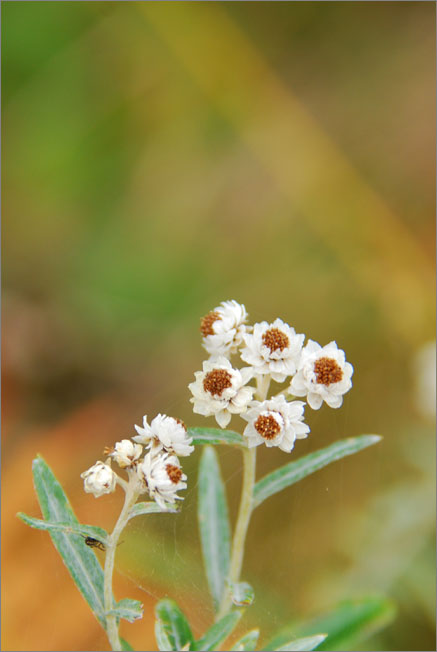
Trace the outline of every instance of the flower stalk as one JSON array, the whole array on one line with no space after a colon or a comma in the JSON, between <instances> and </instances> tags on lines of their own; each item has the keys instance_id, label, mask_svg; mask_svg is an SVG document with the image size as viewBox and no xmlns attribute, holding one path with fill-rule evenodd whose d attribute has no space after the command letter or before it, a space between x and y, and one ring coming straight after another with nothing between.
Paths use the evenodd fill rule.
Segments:
<instances>
[{"instance_id":1,"label":"flower stalk","mask_svg":"<svg viewBox=\"0 0 437 652\"><path fill-rule=\"evenodd\" d=\"M122 509L113 531L109 537L107 542L104 569L104 603L106 618L106 631L112 650L121 651L122 648L120 640L116 615L110 612L114 609L112 583L113 585L113 575L116 550L120 536L129 519L130 511L137 500L139 496L138 484L135 479L131 477L129 482L125 488L125 501Z\"/></svg>"},{"instance_id":2,"label":"flower stalk","mask_svg":"<svg viewBox=\"0 0 437 652\"><path fill-rule=\"evenodd\" d=\"M248 449L243 449L243 459L244 467L243 482L238 515L232 546L232 550L229 574L228 579L228 586L224 593L217 615L216 621L223 617L228 611L232 605L231 590L232 584L237 583L239 580L243 562L245 541L252 511L253 495L253 490L255 482L256 470L256 448Z\"/></svg>"},{"instance_id":3,"label":"flower stalk","mask_svg":"<svg viewBox=\"0 0 437 652\"><path fill-rule=\"evenodd\" d=\"M243 562L245 542L253 507L253 493L256 477L256 447L243 449L243 482L238 515L232 545L232 549L230 566L228 578L228 585L225 589L221 603L218 610L216 620L220 620L229 610L232 604L231 589L233 584L239 582ZM256 397L259 401L264 401L268 393L271 379L269 375L257 376L256 380L257 384Z\"/></svg>"}]
</instances>

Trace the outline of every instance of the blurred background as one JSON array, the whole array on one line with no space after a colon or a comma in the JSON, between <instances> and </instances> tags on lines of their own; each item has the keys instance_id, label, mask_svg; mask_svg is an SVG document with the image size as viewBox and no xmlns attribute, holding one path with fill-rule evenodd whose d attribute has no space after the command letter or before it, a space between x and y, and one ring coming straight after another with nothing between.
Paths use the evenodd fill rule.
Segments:
<instances>
[{"instance_id":1,"label":"blurred background","mask_svg":"<svg viewBox=\"0 0 437 652\"><path fill-rule=\"evenodd\" d=\"M385 438L377 446L337 463L269 500L255 513L249 534L243 577L255 587L256 599L244 622L262 627L263 640L292 620L310 617L344 599L382 592L396 602L399 615L391 625L356 646L357 650L435 650L435 406L434 309L435 119L435 5L427 2L134 3L126 2L2 2L3 144L3 337L2 648L10 650L108 649L106 639L69 577L46 532L32 531L15 517L17 510L40 516L32 486L31 461L40 452L64 486L81 521L111 528L121 501L118 494L97 499L84 493L80 473L101 458L103 447L131 435L144 414L168 413L193 426L215 424L192 413L187 386L205 356L200 346L199 318L227 298L245 303L252 321L282 319L322 345L334 338L355 367L354 385L341 410L306 411L312 434L292 452L298 457L343 437L376 432ZM138 597L145 605L145 620L121 629L136 649L154 649L153 606L165 594L180 601L198 635L213 621L202 568L196 517L197 452L183 463L190 480L181 515L142 516L127 529L117 555L116 597ZM233 519L239 496L241 461L237 450L219 450ZM259 455L259 475L291 460L282 451L262 449ZM242 427L235 417L230 427Z\"/></svg>"}]
</instances>

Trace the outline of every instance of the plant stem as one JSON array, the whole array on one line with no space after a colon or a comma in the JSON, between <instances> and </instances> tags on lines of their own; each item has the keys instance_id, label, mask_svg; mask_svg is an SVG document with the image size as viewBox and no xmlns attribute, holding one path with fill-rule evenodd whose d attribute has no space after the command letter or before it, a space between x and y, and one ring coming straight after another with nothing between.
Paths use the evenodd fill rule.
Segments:
<instances>
[{"instance_id":1,"label":"plant stem","mask_svg":"<svg viewBox=\"0 0 437 652\"><path fill-rule=\"evenodd\" d=\"M104 568L104 604L106 615L106 631L112 650L121 651L122 649L118 631L118 626L115 614L108 613L114 608L113 600L112 581L116 549L120 535L126 524L129 519L129 513L132 507L138 499L138 491L136 483L126 483L125 491L126 491L124 504L113 531L109 537L106 548L106 552Z\"/></svg>"},{"instance_id":2,"label":"plant stem","mask_svg":"<svg viewBox=\"0 0 437 652\"><path fill-rule=\"evenodd\" d=\"M228 578L229 585L238 582L240 575L243 561L245 540L250 520L252 509L253 488L255 483L256 461L256 448L248 449L243 449L244 473L242 490L238 515L232 546L232 551L230 567ZM223 617L228 611L232 604L232 597L228 586L225 590L217 616L217 620Z\"/></svg>"},{"instance_id":3,"label":"plant stem","mask_svg":"<svg viewBox=\"0 0 437 652\"><path fill-rule=\"evenodd\" d=\"M243 561L245 541L252 511L253 503L253 491L255 483L256 473L256 447L242 449L244 469L243 476L243 482L238 515L232 545L232 552L229 572L227 580L229 585L239 582ZM256 398L261 401L265 401L270 385L270 375L257 377L257 387ZM231 586L225 588L220 606L217 615L216 620L222 618L229 610L232 604L232 599L230 590Z\"/></svg>"}]
</instances>

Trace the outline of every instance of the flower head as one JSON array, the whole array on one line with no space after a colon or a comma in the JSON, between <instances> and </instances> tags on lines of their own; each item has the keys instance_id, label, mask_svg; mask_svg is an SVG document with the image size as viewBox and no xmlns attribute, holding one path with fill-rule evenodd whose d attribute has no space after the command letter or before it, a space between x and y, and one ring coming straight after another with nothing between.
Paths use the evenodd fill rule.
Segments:
<instances>
[{"instance_id":1,"label":"flower head","mask_svg":"<svg viewBox=\"0 0 437 652\"><path fill-rule=\"evenodd\" d=\"M241 344L243 335L246 331L246 327L247 313L244 305L238 303L234 300L222 302L219 306L202 318L200 328L203 338L203 346L212 357L227 357L236 352L238 348Z\"/></svg>"},{"instance_id":2,"label":"flower head","mask_svg":"<svg viewBox=\"0 0 437 652\"><path fill-rule=\"evenodd\" d=\"M138 444L134 444L131 440L124 439L121 441L116 443L113 449L108 450L109 456L116 461L121 468L126 468L134 465L141 455L142 451L142 446Z\"/></svg>"},{"instance_id":3,"label":"flower head","mask_svg":"<svg viewBox=\"0 0 437 652\"><path fill-rule=\"evenodd\" d=\"M242 418L249 422L244 431L243 435L248 438L248 446L253 447L263 443L268 447L278 446L282 451L289 452L293 449L295 440L299 438L305 438L310 430L308 425L303 422L304 414L304 402L300 401L287 402L282 394L264 402L253 401Z\"/></svg>"},{"instance_id":4,"label":"flower head","mask_svg":"<svg viewBox=\"0 0 437 652\"><path fill-rule=\"evenodd\" d=\"M81 476L84 480L84 490L88 493L93 493L96 499L104 494L110 493L115 490L116 482L116 475L109 465L105 464L102 462L98 461L89 469L81 474Z\"/></svg>"},{"instance_id":5,"label":"flower head","mask_svg":"<svg viewBox=\"0 0 437 652\"><path fill-rule=\"evenodd\" d=\"M339 408L343 401L343 396L352 386L351 378L353 373L353 366L345 360L345 352L338 348L335 340L323 347L310 339L302 351L301 357L297 373L292 379L289 390L295 396L307 396L307 401L312 409L319 409L324 401L332 408Z\"/></svg>"},{"instance_id":6,"label":"flower head","mask_svg":"<svg viewBox=\"0 0 437 652\"><path fill-rule=\"evenodd\" d=\"M218 424L223 428L227 426L231 418L231 414L240 414L246 411L248 403L252 399L254 388L246 386L252 376L251 368L234 369L229 361L225 357L203 362L203 370L195 373L196 381L190 384L189 388L194 396L189 400L194 404L193 412L206 416L214 415Z\"/></svg>"},{"instance_id":7,"label":"flower head","mask_svg":"<svg viewBox=\"0 0 437 652\"><path fill-rule=\"evenodd\" d=\"M133 437L134 441L160 450L164 449L167 452L173 453L179 456L189 456L193 451L195 446L191 446L192 438L188 436L186 425L180 420L159 413L152 421L149 426L146 414L143 418L143 427L135 425L138 436Z\"/></svg>"},{"instance_id":8,"label":"flower head","mask_svg":"<svg viewBox=\"0 0 437 652\"><path fill-rule=\"evenodd\" d=\"M150 495L158 504L163 510L167 509L167 504L174 504L176 499L182 500L183 498L177 495L176 492L186 488L186 476L182 471L179 460L176 456L166 453L160 454L155 451L151 451L145 456L143 461L138 467L138 474L141 481L146 488Z\"/></svg>"},{"instance_id":9,"label":"flower head","mask_svg":"<svg viewBox=\"0 0 437 652\"><path fill-rule=\"evenodd\" d=\"M261 375L270 374L273 380L281 382L295 373L305 337L303 334L296 334L295 330L279 318L270 324L265 321L254 325L253 333L247 333L243 335L245 346L241 352L241 358L253 367L254 373Z\"/></svg>"}]
</instances>

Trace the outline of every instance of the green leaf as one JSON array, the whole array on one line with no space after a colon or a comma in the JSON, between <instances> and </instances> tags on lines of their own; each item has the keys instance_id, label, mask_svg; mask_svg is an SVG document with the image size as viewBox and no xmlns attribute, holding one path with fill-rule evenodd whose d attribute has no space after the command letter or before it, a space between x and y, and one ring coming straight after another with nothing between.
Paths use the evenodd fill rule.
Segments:
<instances>
[{"instance_id":1,"label":"green leaf","mask_svg":"<svg viewBox=\"0 0 437 652\"><path fill-rule=\"evenodd\" d=\"M231 650L231 652L253 652L255 649L258 641L259 635L259 629L253 629L240 638L234 645Z\"/></svg>"},{"instance_id":2,"label":"green leaf","mask_svg":"<svg viewBox=\"0 0 437 652\"><path fill-rule=\"evenodd\" d=\"M276 652L296 652L311 651L316 649L318 645L322 642L327 638L327 634L320 634L312 636L295 639L280 647L276 648Z\"/></svg>"},{"instance_id":3,"label":"green leaf","mask_svg":"<svg viewBox=\"0 0 437 652\"><path fill-rule=\"evenodd\" d=\"M252 604L255 598L255 594L253 588L249 583L245 582L241 582L239 583L235 583L230 585L230 590L232 601L236 606L247 606Z\"/></svg>"},{"instance_id":4,"label":"green leaf","mask_svg":"<svg viewBox=\"0 0 437 652\"><path fill-rule=\"evenodd\" d=\"M110 612L111 614L115 614L118 618L122 618L126 620L131 623L138 619L142 618L143 614L143 605L137 600L126 598L119 601Z\"/></svg>"},{"instance_id":5,"label":"green leaf","mask_svg":"<svg viewBox=\"0 0 437 652\"><path fill-rule=\"evenodd\" d=\"M198 490L198 517L203 555L207 578L215 609L218 609L224 589L230 561L230 529L224 483L222 481L218 459L215 451L211 446L207 446L203 451L199 467Z\"/></svg>"},{"instance_id":6,"label":"green leaf","mask_svg":"<svg viewBox=\"0 0 437 652\"><path fill-rule=\"evenodd\" d=\"M104 608L103 585L103 571L92 549L84 544L82 536L52 529L49 532L53 542L78 588L102 626L106 628ZM79 526L79 523L65 494L60 484L47 464L40 456L33 461L33 471L34 483L43 516L48 522L64 524L69 523L73 526Z\"/></svg>"},{"instance_id":7,"label":"green leaf","mask_svg":"<svg viewBox=\"0 0 437 652\"><path fill-rule=\"evenodd\" d=\"M199 445L207 444L214 445L224 445L237 446L247 448L247 443L245 438L237 432L224 430L217 428L205 428L196 427L188 429L188 435L193 437L192 445Z\"/></svg>"},{"instance_id":8,"label":"green leaf","mask_svg":"<svg viewBox=\"0 0 437 652\"><path fill-rule=\"evenodd\" d=\"M189 624L185 616L175 601L168 599L163 599L156 605L155 610L156 617L163 627L158 628L157 638L159 633L161 642L165 645L170 644L169 650L180 651L188 644L191 646L194 640Z\"/></svg>"},{"instance_id":9,"label":"green leaf","mask_svg":"<svg viewBox=\"0 0 437 652\"><path fill-rule=\"evenodd\" d=\"M122 650L125 652L133 652L134 650L134 649L125 639L120 637L121 647L122 645Z\"/></svg>"},{"instance_id":10,"label":"green leaf","mask_svg":"<svg viewBox=\"0 0 437 652\"><path fill-rule=\"evenodd\" d=\"M155 637L157 642L158 648L160 652L172 652L174 649L171 644L169 638L166 633L163 624L161 620L155 620Z\"/></svg>"},{"instance_id":11,"label":"green leaf","mask_svg":"<svg viewBox=\"0 0 437 652\"><path fill-rule=\"evenodd\" d=\"M298 623L290 625L272 639L265 649L278 649L294 636L311 636L323 631L327 633L327 639L319 645L317 650L334 651L350 650L362 640L388 624L394 618L396 611L392 602L385 597L377 596L373 596L364 598L342 602L330 611L320 616L302 623Z\"/></svg>"},{"instance_id":12,"label":"green leaf","mask_svg":"<svg viewBox=\"0 0 437 652\"><path fill-rule=\"evenodd\" d=\"M141 502L134 505L131 510L129 514L129 519L133 518L137 516L145 514L160 513L176 513L179 511L179 507L174 508L170 506L167 510L163 510L157 503L153 502Z\"/></svg>"},{"instance_id":13,"label":"green leaf","mask_svg":"<svg viewBox=\"0 0 437 652\"><path fill-rule=\"evenodd\" d=\"M264 500L285 488L295 483L325 466L346 456L351 455L380 441L381 437L377 435L363 435L358 437L341 440L327 447L305 456L295 461L289 463L267 475L255 484L254 491L254 507L260 505Z\"/></svg>"},{"instance_id":14,"label":"green leaf","mask_svg":"<svg viewBox=\"0 0 437 652\"><path fill-rule=\"evenodd\" d=\"M100 527L78 524L79 525L74 525L70 522L59 523L46 521L44 520L32 517L20 512L17 515L24 523L36 529L52 531L52 530L65 532L67 534L78 534L84 537L90 537L95 539L106 545L108 535L106 531Z\"/></svg>"},{"instance_id":15,"label":"green leaf","mask_svg":"<svg viewBox=\"0 0 437 652\"><path fill-rule=\"evenodd\" d=\"M202 638L195 642L192 648L193 650L198 651L207 652L213 650L227 638L233 631L242 615L242 611L235 611L229 613L213 625Z\"/></svg>"}]
</instances>

